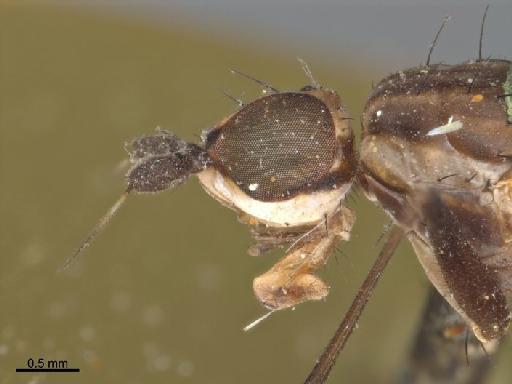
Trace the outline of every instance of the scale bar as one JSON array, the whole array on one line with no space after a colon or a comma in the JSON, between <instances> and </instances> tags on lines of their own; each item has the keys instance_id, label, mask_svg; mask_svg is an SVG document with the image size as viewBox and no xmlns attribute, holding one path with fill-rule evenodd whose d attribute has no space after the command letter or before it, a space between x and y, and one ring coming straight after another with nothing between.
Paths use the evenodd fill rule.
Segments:
<instances>
[{"instance_id":1,"label":"scale bar","mask_svg":"<svg viewBox=\"0 0 512 384\"><path fill-rule=\"evenodd\" d=\"M16 368L16 372L55 372L64 373L69 372L67 373L76 372L80 372L80 368Z\"/></svg>"}]
</instances>

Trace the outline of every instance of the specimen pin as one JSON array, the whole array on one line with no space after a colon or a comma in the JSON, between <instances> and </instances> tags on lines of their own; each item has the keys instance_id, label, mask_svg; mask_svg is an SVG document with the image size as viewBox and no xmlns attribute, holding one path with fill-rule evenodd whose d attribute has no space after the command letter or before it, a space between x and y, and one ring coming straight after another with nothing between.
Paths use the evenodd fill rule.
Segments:
<instances>
[{"instance_id":1,"label":"specimen pin","mask_svg":"<svg viewBox=\"0 0 512 384\"><path fill-rule=\"evenodd\" d=\"M360 288L350 307L339 326L335 334L310 373L304 384L324 384L339 354L345 345L356 326L359 319L370 297L373 290L378 282L381 275L399 244L404 234L402 229L395 225L390 233L388 238L367 276Z\"/></svg>"}]
</instances>

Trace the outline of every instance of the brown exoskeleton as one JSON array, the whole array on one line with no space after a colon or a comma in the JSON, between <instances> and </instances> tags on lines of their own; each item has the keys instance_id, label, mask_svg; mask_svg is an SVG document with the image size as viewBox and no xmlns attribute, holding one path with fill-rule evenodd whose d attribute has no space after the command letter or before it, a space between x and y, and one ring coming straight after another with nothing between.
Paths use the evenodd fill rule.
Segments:
<instances>
[{"instance_id":1,"label":"brown exoskeleton","mask_svg":"<svg viewBox=\"0 0 512 384\"><path fill-rule=\"evenodd\" d=\"M375 87L366 104L362 117L363 137L360 148L360 170L358 180L368 198L382 207L405 233L412 245L429 279L438 291L459 314L485 348L494 348L507 331L511 322L512 280L512 62L507 60L481 60L481 40L479 60L456 65L429 64L431 51L425 65L398 72L384 79ZM351 332L379 276L398 242L399 233L395 232L367 278L347 315L308 378L306 383L323 383Z\"/></svg>"},{"instance_id":2,"label":"brown exoskeleton","mask_svg":"<svg viewBox=\"0 0 512 384\"><path fill-rule=\"evenodd\" d=\"M308 300L320 300L328 294L328 286L312 272L324 265L338 240L348 240L354 217L353 213L342 204L351 186L356 169L356 161L353 149L353 136L348 115L335 92L319 86L310 75L313 84L295 92L280 92L265 84L268 94L246 105L203 134L202 142L197 145L186 143L170 132L159 130L154 134L137 138L127 145L132 166L127 175L127 189L120 199L100 221L69 261L83 251L106 224L129 194L155 192L170 189L183 182L194 173L206 191L221 203L237 212L241 221L249 225L256 243L250 250L251 254L258 255L277 247L288 246L287 255L269 271L254 280L253 288L258 299L267 309L276 310L287 308Z\"/></svg>"},{"instance_id":3,"label":"brown exoskeleton","mask_svg":"<svg viewBox=\"0 0 512 384\"><path fill-rule=\"evenodd\" d=\"M504 95L509 92L507 82L512 72L512 62L504 60L483 60L453 66L433 65L402 71L383 80L375 89L368 101L363 116L364 134L360 152L363 173L360 180L368 196L384 208L406 232L430 280L443 296L465 319L479 340L487 342L501 337L507 330L511 317L507 300L512 294L512 131Z\"/></svg>"},{"instance_id":4,"label":"brown exoskeleton","mask_svg":"<svg viewBox=\"0 0 512 384\"><path fill-rule=\"evenodd\" d=\"M491 343L504 335L510 323L509 301L512 294L512 69L510 60L479 60L454 66L426 65L399 72L381 81L368 99L362 119L361 167L357 177L368 197L378 203L407 234L430 280L451 305L459 312L482 343ZM280 92L266 85L269 94L246 105L205 133L201 144L190 144L165 131L135 139L128 147L132 167L127 176L127 190L77 251L76 255L83 251L131 192L155 192L173 188L195 173L206 191L224 205L236 211L241 221L249 225L256 242L249 253L258 255L277 247L288 246L285 257L270 270L254 280L254 291L261 304L272 310L288 308L304 301L323 299L329 288L313 272L324 263L338 240L348 240L355 215L342 204L356 174L357 166L349 117L336 93L313 83L297 92ZM321 377L313 373L308 382L323 383L342 345L335 338ZM360 292L370 292L386 263L381 263ZM360 313L367 299L362 295L349 313ZM337 332L347 339L353 323ZM400 236L394 235L395 246Z\"/></svg>"}]
</instances>

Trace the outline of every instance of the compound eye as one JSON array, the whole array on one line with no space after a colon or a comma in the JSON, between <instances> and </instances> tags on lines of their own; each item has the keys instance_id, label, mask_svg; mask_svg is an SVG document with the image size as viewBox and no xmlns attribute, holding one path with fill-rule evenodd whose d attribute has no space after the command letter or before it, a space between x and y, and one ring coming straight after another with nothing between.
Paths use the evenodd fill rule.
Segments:
<instances>
[{"instance_id":1,"label":"compound eye","mask_svg":"<svg viewBox=\"0 0 512 384\"><path fill-rule=\"evenodd\" d=\"M321 89L313 89L302 92L276 93L260 98L245 106L209 133L206 138L206 149L216 169L235 183L244 193L257 200L270 202L289 199L300 194L324 189L337 188L344 182L351 180L355 168L352 144L353 139L348 117L341 108L339 98L334 92Z\"/></svg>"}]
</instances>

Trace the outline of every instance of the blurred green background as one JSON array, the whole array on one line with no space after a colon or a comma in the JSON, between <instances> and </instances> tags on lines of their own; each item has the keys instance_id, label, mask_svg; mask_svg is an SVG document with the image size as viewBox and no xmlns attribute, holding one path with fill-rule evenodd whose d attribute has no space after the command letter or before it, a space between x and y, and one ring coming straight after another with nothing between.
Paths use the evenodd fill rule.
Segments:
<instances>
[{"instance_id":1,"label":"blurred green background","mask_svg":"<svg viewBox=\"0 0 512 384\"><path fill-rule=\"evenodd\" d=\"M202 130L211 126L237 108L218 89L249 100L261 94L255 85L228 72L233 67L265 80L281 89L297 89L307 82L292 50L254 46L241 40L224 39L170 22L157 25L139 17L79 8L0 5L0 309L0 383L297 383L303 380L328 341L380 247L376 242L387 219L359 193L349 204L356 210L358 218L350 244L343 244L322 273L333 289L325 302L308 303L277 314L246 334L242 327L265 312L252 295L252 279L269 268L281 254L252 258L245 252L251 241L246 227L238 223L234 213L220 206L203 192L195 179L173 191L149 196L134 196L81 260L62 274L55 271L123 189L123 142L161 126L195 142ZM342 354L329 382L362 383L386 383L392 380L407 353L429 284L408 244L403 244L388 268L346 350ZM380 77L348 53L329 66L307 50L300 53L321 83L339 91L354 116L359 116L372 83ZM80 374L15 374L15 367L25 367L29 358L66 359L71 367L81 367ZM491 383L509 383L512 376L509 350L499 358ZM353 123L359 133L359 121Z\"/></svg>"}]
</instances>

